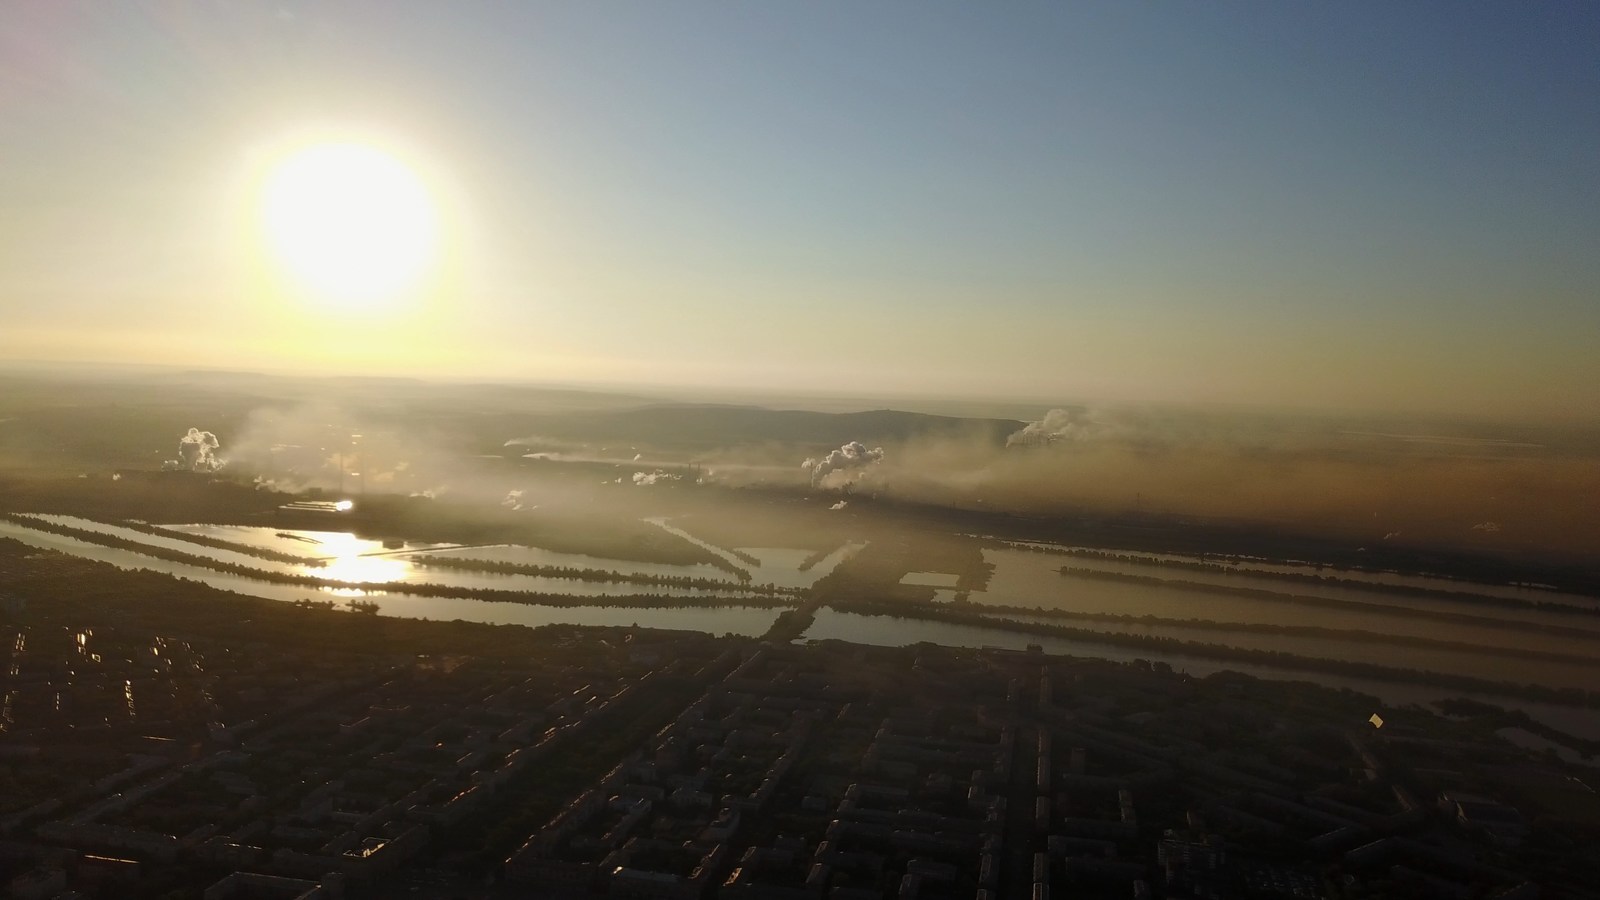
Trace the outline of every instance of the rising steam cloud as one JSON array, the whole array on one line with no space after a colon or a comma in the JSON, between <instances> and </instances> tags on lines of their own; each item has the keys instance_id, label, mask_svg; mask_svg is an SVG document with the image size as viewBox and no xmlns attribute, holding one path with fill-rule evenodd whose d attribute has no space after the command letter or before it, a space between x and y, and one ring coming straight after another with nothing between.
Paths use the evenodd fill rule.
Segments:
<instances>
[{"instance_id":1,"label":"rising steam cloud","mask_svg":"<svg viewBox=\"0 0 1600 900\"><path fill-rule=\"evenodd\" d=\"M163 469L170 471L215 472L223 467L224 461L216 456L216 451L220 446L220 442L212 432L204 431L191 427L179 441L177 458L164 462Z\"/></svg>"},{"instance_id":2,"label":"rising steam cloud","mask_svg":"<svg viewBox=\"0 0 1600 900\"><path fill-rule=\"evenodd\" d=\"M1049 411L1041 420L1030 423L1007 438L1007 447L1045 446L1056 443L1084 440L1099 429L1099 424L1086 409L1079 408L1057 408Z\"/></svg>"},{"instance_id":3,"label":"rising steam cloud","mask_svg":"<svg viewBox=\"0 0 1600 900\"><path fill-rule=\"evenodd\" d=\"M822 487L825 478L834 473L864 468L884 458L884 452L881 447L870 449L858 441L851 441L821 458L808 458L802 464L802 468L810 472L812 487Z\"/></svg>"}]
</instances>

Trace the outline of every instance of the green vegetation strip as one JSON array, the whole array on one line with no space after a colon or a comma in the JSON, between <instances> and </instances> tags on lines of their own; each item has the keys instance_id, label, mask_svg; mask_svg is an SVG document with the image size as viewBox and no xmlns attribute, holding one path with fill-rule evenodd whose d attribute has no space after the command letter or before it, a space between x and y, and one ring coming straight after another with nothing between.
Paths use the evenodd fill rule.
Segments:
<instances>
[{"instance_id":1,"label":"green vegetation strip","mask_svg":"<svg viewBox=\"0 0 1600 900\"><path fill-rule=\"evenodd\" d=\"M552 565L526 564L467 558L448 558L421 555L409 558L411 564L423 567L541 577L559 578L595 582L606 582L721 590L739 590L773 595L798 593L792 589L779 588L772 585L750 585L703 577L626 573L610 570Z\"/></svg>"},{"instance_id":2,"label":"green vegetation strip","mask_svg":"<svg viewBox=\"0 0 1600 900\"><path fill-rule=\"evenodd\" d=\"M326 564L321 560L190 533L183 532L132 520L121 520L116 524L130 530L155 536L179 540L210 548L243 554L279 563L304 565L310 567L321 567Z\"/></svg>"},{"instance_id":3,"label":"green vegetation strip","mask_svg":"<svg viewBox=\"0 0 1600 900\"><path fill-rule=\"evenodd\" d=\"M1289 670L1322 672L1498 694L1532 701L1600 708L1600 691L1500 682L1466 676L1374 664L1304 656L1278 651L1250 649L1164 637L1092 630L1061 625L1019 622L983 616L980 612L946 606L909 605L866 600L833 603L834 607L844 612L924 620L1149 650L1158 652L1249 663Z\"/></svg>"},{"instance_id":4,"label":"green vegetation strip","mask_svg":"<svg viewBox=\"0 0 1600 900\"><path fill-rule=\"evenodd\" d=\"M464 587L424 583L396 582L372 582L356 583L307 575L279 572L219 561L203 556L145 544L118 536L66 526L18 514L0 513L1 518L27 528L155 558L267 582L312 588L357 589L370 593L390 593L420 596L558 606L603 606L636 608L693 606L707 608L741 606L784 606L780 599L755 595L732 598L678 596L646 593L618 596L576 596L567 594Z\"/></svg>"},{"instance_id":5,"label":"green vegetation strip","mask_svg":"<svg viewBox=\"0 0 1600 900\"><path fill-rule=\"evenodd\" d=\"M798 566L798 571L803 572L808 572L823 560L846 545L840 543L839 545L815 551L807 556Z\"/></svg>"}]
</instances>

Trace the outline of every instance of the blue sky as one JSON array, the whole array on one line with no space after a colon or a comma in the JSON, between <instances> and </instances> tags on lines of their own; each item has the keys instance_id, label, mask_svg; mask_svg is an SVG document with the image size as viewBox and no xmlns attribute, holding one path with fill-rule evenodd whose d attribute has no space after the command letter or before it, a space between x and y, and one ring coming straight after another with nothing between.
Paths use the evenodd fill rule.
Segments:
<instances>
[{"instance_id":1,"label":"blue sky","mask_svg":"<svg viewBox=\"0 0 1600 900\"><path fill-rule=\"evenodd\" d=\"M537 3L23 4L0 39L0 302L13 326L0 331L0 357L158 361L182 355L193 364L824 390L1579 415L1600 410L1600 64L1600 13L1591 5L1337 4ZM410 160L436 190L446 226L450 273L425 300L358 321L264 291L242 219L252 176L287 139L310 129L363 135Z\"/></svg>"}]
</instances>

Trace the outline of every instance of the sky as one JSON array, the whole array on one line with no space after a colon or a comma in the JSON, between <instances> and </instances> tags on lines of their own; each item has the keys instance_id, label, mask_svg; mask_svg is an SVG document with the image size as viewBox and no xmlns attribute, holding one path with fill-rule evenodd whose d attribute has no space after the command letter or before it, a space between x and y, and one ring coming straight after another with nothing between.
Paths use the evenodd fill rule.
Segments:
<instances>
[{"instance_id":1,"label":"sky","mask_svg":"<svg viewBox=\"0 0 1600 900\"><path fill-rule=\"evenodd\" d=\"M85 360L292 371L1093 402L1189 403L1595 419L1600 401L1600 7L1583 3L687 3L89 3L24 0L9 5L0 51L0 360ZM260 192L295 149L332 140L379 148L425 184L437 236L427 274L392 300L354 310L295 289L263 242Z\"/></svg>"}]
</instances>

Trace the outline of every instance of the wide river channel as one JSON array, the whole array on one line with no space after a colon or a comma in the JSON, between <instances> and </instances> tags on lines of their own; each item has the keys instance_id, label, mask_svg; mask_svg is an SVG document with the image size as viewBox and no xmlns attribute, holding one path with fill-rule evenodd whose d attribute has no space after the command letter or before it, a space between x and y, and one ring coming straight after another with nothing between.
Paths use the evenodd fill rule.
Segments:
<instances>
[{"instance_id":1,"label":"wide river channel","mask_svg":"<svg viewBox=\"0 0 1600 900\"><path fill-rule=\"evenodd\" d=\"M1139 635L1556 687L1594 688L1600 681L1600 617L1585 611L1519 610L1355 587L1276 582L1241 572L1207 573L1126 561L1101 562L1021 549L987 548L983 555L995 568L984 590L966 594L967 611L999 606L1017 608L996 616L1101 632ZM743 591L727 572L709 565L681 566L602 559L514 545L381 544L341 532L290 532L240 526L176 525L165 536L72 517L40 516L47 521L259 570L332 579L350 586L321 588L277 583L57 535L11 521L0 521L0 536L133 570L152 570L247 595L282 601L359 598L377 603L380 615L535 626L550 624L629 626L752 636L766 634L780 612L798 600ZM1048 652L1120 660L1160 660L1197 676L1225 670L1350 688L1394 704L1424 703L1452 696L1470 696L1524 711L1562 730L1600 741L1600 711L1522 701L1497 695L1226 660L1187 653L906 617L866 616L824 608L802 639L899 646L925 641L951 646L1022 649L1033 643ZM788 548L744 548L732 555L664 522L654 523L750 572L752 583L804 589L862 546L848 543L802 569L811 552ZM606 570L628 575L726 580L728 585L709 588L502 574L427 566L430 556ZM555 594L593 602L564 605L421 596L372 589L380 582L429 583L469 589ZM1248 625L1310 626L1474 645L1456 648L1249 630ZM638 594L716 602L710 606L647 607L607 605L608 600ZM1100 569L1114 575L1162 576L1164 583L1107 580L1059 574L1061 565ZM1050 618L1040 610L1162 618L1162 623ZM303 557L304 563L267 560L241 552L250 547ZM188 535L229 541L241 550L227 550L183 540ZM1246 589L1237 594L1200 590L1184 582ZM1183 619L1202 619L1239 628L1185 626ZM954 588L940 586L935 601L952 600Z\"/></svg>"}]
</instances>

